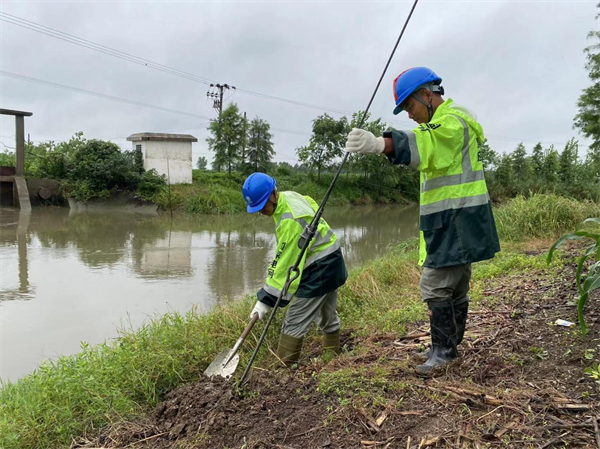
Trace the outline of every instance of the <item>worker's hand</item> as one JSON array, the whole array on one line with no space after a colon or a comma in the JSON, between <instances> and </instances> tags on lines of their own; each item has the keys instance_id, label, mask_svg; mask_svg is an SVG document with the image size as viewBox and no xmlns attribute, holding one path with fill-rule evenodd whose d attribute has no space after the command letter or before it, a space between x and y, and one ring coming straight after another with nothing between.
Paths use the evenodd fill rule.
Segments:
<instances>
[{"instance_id":1,"label":"worker's hand","mask_svg":"<svg viewBox=\"0 0 600 449\"><path fill-rule=\"evenodd\" d=\"M250 315L250 319L256 313L258 314L259 320L263 319L271 310L273 308L259 301L257 301Z\"/></svg>"},{"instance_id":2,"label":"worker's hand","mask_svg":"<svg viewBox=\"0 0 600 449\"><path fill-rule=\"evenodd\" d=\"M383 137L376 137L371 132L356 128L353 128L348 137L346 144L346 151L351 153L372 154L382 154L385 148L385 142Z\"/></svg>"}]
</instances>

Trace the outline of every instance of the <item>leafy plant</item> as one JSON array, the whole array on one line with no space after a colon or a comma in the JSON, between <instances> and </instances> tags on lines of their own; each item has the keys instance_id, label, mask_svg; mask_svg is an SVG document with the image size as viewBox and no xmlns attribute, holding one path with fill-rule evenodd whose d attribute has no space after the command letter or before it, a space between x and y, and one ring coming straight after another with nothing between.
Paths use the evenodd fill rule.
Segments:
<instances>
[{"instance_id":1,"label":"leafy plant","mask_svg":"<svg viewBox=\"0 0 600 449\"><path fill-rule=\"evenodd\" d=\"M600 387L600 364L596 363L590 367L585 368L584 372L589 376L594 379L594 380Z\"/></svg>"},{"instance_id":2,"label":"leafy plant","mask_svg":"<svg viewBox=\"0 0 600 449\"><path fill-rule=\"evenodd\" d=\"M583 335L587 335L587 327L585 323L583 312L585 306L589 298L590 293L595 290L600 288L600 230L597 232L591 232L584 230L580 230L575 232L566 234L561 237L552 245L546 261L550 264L555 250L568 240L575 240L590 239L594 242L587 247L583 255L578 260L576 275L577 286L580 295L577 303L580 328ZM595 257L596 262L589 268L587 275L582 282L582 276L585 262L589 259ZM588 218L583 222L600 226L600 218Z\"/></svg>"}]
</instances>

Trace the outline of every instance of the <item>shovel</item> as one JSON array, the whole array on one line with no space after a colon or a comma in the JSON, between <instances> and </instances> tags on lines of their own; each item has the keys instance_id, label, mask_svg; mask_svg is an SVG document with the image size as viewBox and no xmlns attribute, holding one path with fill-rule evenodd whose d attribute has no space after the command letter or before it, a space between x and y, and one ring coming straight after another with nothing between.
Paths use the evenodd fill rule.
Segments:
<instances>
[{"instance_id":1,"label":"shovel","mask_svg":"<svg viewBox=\"0 0 600 449\"><path fill-rule=\"evenodd\" d=\"M222 351L203 373L209 378L218 375L226 379L229 379L235 371L239 362L239 355L237 354L242 344L252 329L259 317L258 313L254 313L250 322L246 327L239 339L237 341L232 349L226 349Z\"/></svg>"}]
</instances>

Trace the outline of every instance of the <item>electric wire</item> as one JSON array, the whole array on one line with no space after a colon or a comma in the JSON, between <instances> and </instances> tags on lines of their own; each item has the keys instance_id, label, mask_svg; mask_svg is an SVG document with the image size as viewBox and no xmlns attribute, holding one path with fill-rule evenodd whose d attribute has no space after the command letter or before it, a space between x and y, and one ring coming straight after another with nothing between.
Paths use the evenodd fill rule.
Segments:
<instances>
[{"instance_id":1,"label":"electric wire","mask_svg":"<svg viewBox=\"0 0 600 449\"><path fill-rule=\"evenodd\" d=\"M58 30L5 12L0 11L0 20L24 28L77 45L146 67L207 85L215 84L216 81L158 63L100 44ZM236 91L259 98L271 100L343 115L352 116L353 112L337 108L326 107L258 92L237 87ZM522 138L492 134L487 134L488 137L507 142L539 142L547 144L564 145L567 143L557 143L527 138ZM413 123L393 117L381 117L388 122L408 123L414 129ZM232 98L235 92L230 92L228 98Z\"/></svg>"}]
</instances>

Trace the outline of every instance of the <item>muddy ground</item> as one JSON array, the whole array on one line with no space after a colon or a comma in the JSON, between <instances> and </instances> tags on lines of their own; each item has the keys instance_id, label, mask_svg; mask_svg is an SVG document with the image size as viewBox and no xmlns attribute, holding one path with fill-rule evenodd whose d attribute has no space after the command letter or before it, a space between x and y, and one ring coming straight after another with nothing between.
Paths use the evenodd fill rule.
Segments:
<instances>
[{"instance_id":1,"label":"muddy ground","mask_svg":"<svg viewBox=\"0 0 600 449\"><path fill-rule=\"evenodd\" d=\"M345 336L346 353L330 360L320 357L317 341L304 349L303 362L297 369L255 370L241 395L232 387L232 382L203 379L175 390L144 421L118 423L84 446L170 449L175 448L305 449L316 448L478 448L493 447L528 448L573 447L600 448L600 434L598 430L599 386L584 370L598 360L600 337L600 311L597 294L590 302L587 315L589 333L585 338L574 328L551 325L558 318L576 322L574 264L561 269L558 275L543 271L515 274L484 282L484 293L479 307L471 311L461 358L430 379L418 378L413 371L416 351L429 343L426 322L414 323L407 338L375 333L367 339L353 339L348 332Z\"/></svg>"}]
</instances>

